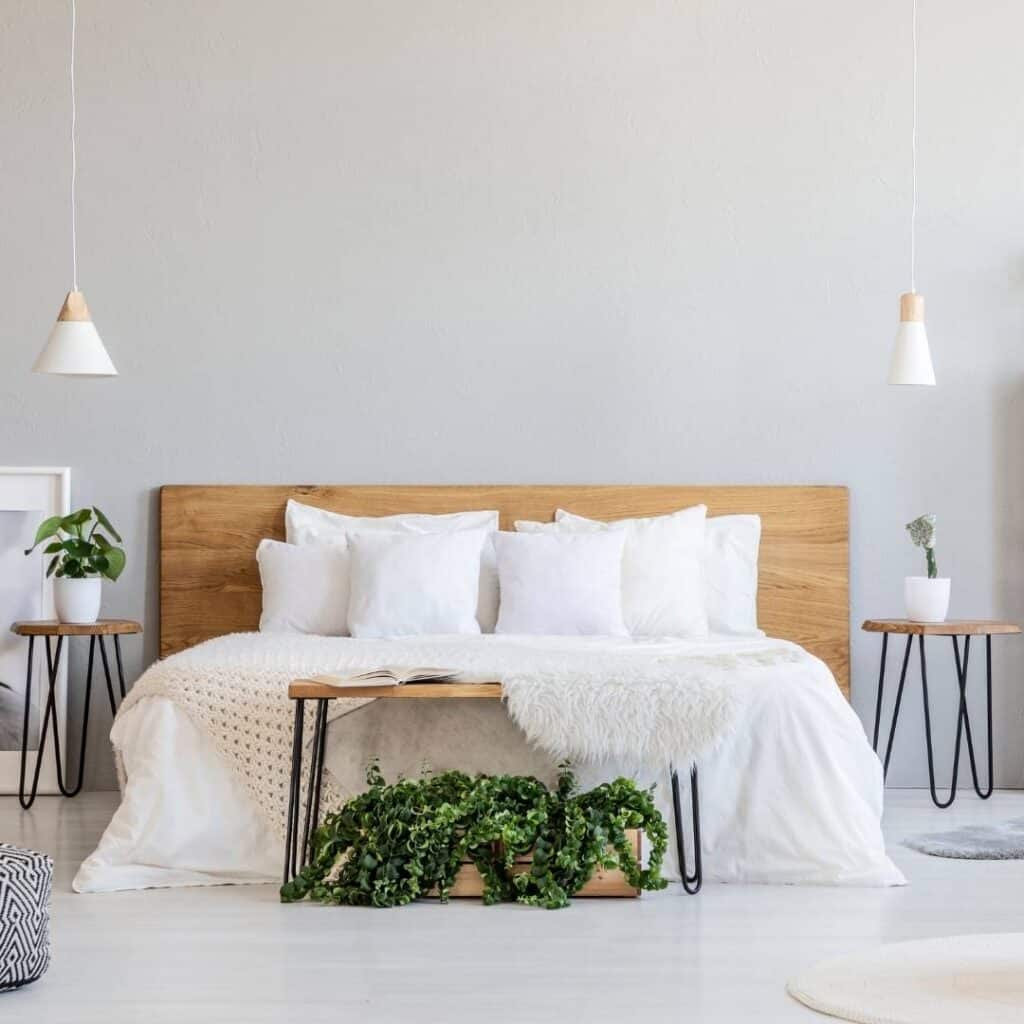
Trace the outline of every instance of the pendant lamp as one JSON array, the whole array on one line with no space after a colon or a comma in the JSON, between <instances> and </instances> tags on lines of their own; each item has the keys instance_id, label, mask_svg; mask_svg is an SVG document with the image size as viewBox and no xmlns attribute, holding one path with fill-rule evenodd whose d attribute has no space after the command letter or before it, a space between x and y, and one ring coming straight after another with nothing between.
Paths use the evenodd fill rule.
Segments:
<instances>
[{"instance_id":1,"label":"pendant lamp","mask_svg":"<svg viewBox=\"0 0 1024 1024\"><path fill-rule=\"evenodd\" d=\"M912 195L910 225L910 291L900 297L900 321L893 350L888 379L889 385L932 386L936 384L924 319L924 298L915 289L917 188L917 89L918 67L917 0L912 0L912 107L911 160Z\"/></svg>"},{"instance_id":2,"label":"pendant lamp","mask_svg":"<svg viewBox=\"0 0 1024 1024\"><path fill-rule=\"evenodd\" d=\"M71 0L71 46L70 69L71 98L71 235L73 288L67 295L45 346L33 366L33 372L60 375L101 377L116 376L117 372L92 321L83 293L78 289L76 221L76 174L77 170L76 137L75 68L76 0Z\"/></svg>"}]
</instances>

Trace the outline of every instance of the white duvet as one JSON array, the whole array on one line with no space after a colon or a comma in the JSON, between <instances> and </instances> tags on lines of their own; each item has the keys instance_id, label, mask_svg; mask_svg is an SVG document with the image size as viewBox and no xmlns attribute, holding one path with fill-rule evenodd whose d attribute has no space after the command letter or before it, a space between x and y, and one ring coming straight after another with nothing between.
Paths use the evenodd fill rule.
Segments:
<instances>
[{"instance_id":1,"label":"white duvet","mask_svg":"<svg viewBox=\"0 0 1024 1024\"><path fill-rule=\"evenodd\" d=\"M699 765L705 879L709 881L843 885L894 885L905 881L886 854L880 826L883 795L882 769L856 716L822 663L808 655L746 700L725 735ZM73 883L78 892L101 892L148 887L279 881L283 855L281 841L265 822L246 786L222 757L212 739L179 704L163 696L148 696L123 709L110 733L126 776L122 802L94 853L82 865ZM424 760L433 768L554 775L554 759L530 746L497 701L403 702L375 701L331 723L325 767L343 793L358 791L366 761L379 755L386 775L415 773ZM288 646L308 642L310 650L335 652L339 662L398 663L403 648L438 666L480 665L494 649L506 666L520 654L524 666L543 658L649 657L745 654L794 646L766 638L644 641L613 638L546 638L485 635L392 641L287 637ZM627 771L644 783L656 783L658 804L668 820L671 814L667 767L642 770L608 762L575 769L586 786ZM260 666L274 660L274 644L286 639L256 634L219 640ZM678 878L673 848L666 874Z\"/></svg>"}]
</instances>

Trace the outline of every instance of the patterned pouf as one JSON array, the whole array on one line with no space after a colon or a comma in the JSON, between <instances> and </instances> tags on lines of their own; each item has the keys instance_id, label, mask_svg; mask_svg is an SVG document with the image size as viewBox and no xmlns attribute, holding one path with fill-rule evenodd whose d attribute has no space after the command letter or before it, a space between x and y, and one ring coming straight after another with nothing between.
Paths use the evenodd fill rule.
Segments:
<instances>
[{"instance_id":1,"label":"patterned pouf","mask_svg":"<svg viewBox=\"0 0 1024 1024\"><path fill-rule=\"evenodd\" d=\"M52 859L45 855L0 843L0 992L16 988L36 980L47 970L50 961L49 940L49 906L53 869Z\"/></svg>"}]
</instances>

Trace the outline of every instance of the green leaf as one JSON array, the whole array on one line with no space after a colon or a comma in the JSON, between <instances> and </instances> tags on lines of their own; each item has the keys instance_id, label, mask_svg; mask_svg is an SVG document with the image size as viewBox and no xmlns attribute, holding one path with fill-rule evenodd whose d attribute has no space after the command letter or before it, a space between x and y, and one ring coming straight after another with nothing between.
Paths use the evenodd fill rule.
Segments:
<instances>
[{"instance_id":1,"label":"green leaf","mask_svg":"<svg viewBox=\"0 0 1024 1024\"><path fill-rule=\"evenodd\" d=\"M104 552L102 556L107 563L107 567L102 574L112 581L116 581L123 571L126 564L126 555L123 549L115 547L108 547Z\"/></svg>"},{"instance_id":2,"label":"green leaf","mask_svg":"<svg viewBox=\"0 0 1024 1024\"><path fill-rule=\"evenodd\" d=\"M59 541L52 541L44 550L44 554L52 554L63 550L63 543Z\"/></svg>"},{"instance_id":3,"label":"green leaf","mask_svg":"<svg viewBox=\"0 0 1024 1024\"><path fill-rule=\"evenodd\" d=\"M92 510L97 520L114 538L119 544L123 540L108 518L99 508L94 506Z\"/></svg>"},{"instance_id":4,"label":"green leaf","mask_svg":"<svg viewBox=\"0 0 1024 1024\"><path fill-rule=\"evenodd\" d=\"M66 531L83 526L92 516L92 511L88 508L83 508L64 517L60 520L60 528Z\"/></svg>"},{"instance_id":5,"label":"green leaf","mask_svg":"<svg viewBox=\"0 0 1024 1024\"><path fill-rule=\"evenodd\" d=\"M47 578L53 574L57 567L61 557L58 555L51 559L45 574Z\"/></svg>"},{"instance_id":6,"label":"green leaf","mask_svg":"<svg viewBox=\"0 0 1024 1024\"><path fill-rule=\"evenodd\" d=\"M38 527L32 547L26 549L24 553L28 555L44 540L57 534L60 529L63 520L61 516L53 516L44 520Z\"/></svg>"}]
</instances>

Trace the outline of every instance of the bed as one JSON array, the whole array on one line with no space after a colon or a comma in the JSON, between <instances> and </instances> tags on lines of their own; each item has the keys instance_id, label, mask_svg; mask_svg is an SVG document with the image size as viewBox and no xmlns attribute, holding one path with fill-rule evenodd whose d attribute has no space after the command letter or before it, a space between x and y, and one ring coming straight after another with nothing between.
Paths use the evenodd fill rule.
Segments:
<instances>
[{"instance_id":1,"label":"bed","mask_svg":"<svg viewBox=\"0 0 1024 1024\"><path fill-rule=\"evenodd\" d=\"M628 662L639 657L768 660L780 666L744 706L739 721L701 764L705 881L862 885L902 884L903 878L885 854L881 833L882 770L849 703L848 510L844 487L568 487L552 486L404 487L169 486L161 492L160 662L145 675L123 707L111 732L122 780L122 802L96 851L84 862L73 884L77 891L96 892L147 887L272 881L279 876L282 842L274 801L286 806L285 786L254 791L242 758L226 757L203 709L152 684L152 677L217 679L266 678L267 734L236 728L235 748L278 742L290 719L284 691L289 679L339 666L368 667L382 663L464 664L491 676L525 665L565 666L587 658ZM713 515L758 513L762 522L757 598L762 636L633 642L620 638L425 637L388 641L256 633L262 597L254 553L262 537L284 538L284 506L290 498L331 510L366 516L499 509L503 530L519 519L548 520L559 506L599 520L662 515L703 501ZM500 706L488 701L364 703L331 724L325 764L337 798L358 789L365 760L378 754L389 771L415 772L424 758L434 767L552 775L554 758L528 745ZM584 784L627 770L657 787L658 800L668 813L667 776L642 766L603 763L579 767Z\"/></svg>"}]
</instances>

